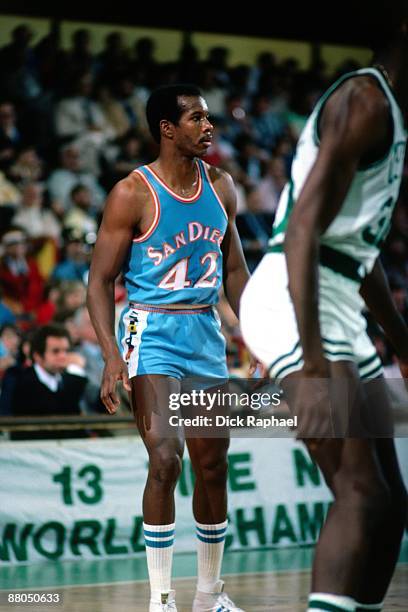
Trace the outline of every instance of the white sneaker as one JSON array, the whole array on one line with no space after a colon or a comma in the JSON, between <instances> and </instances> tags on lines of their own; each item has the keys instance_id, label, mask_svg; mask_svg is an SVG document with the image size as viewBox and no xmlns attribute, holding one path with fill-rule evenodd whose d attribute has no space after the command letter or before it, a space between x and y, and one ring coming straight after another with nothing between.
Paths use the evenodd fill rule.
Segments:
<instances>
[{"instance_id":1,"label":"white sneaker","mask_svg":"<svg viewBox=\"0 0 408 612\"><path fill-rule=\"evenodd\" d=\"M171 590L170 592L166 593L162 593L159 598L154 597L150 601L149 612L177 612L175 600L175 591Z\"/></svg>"},{"instance_id":2,"label":"white sneaker","mask_svg":"<svg viewBox=\"0 0 408 612\"><path fill-rule=\"evenodd\" d=\"M244 612L242 609L237 607L231 600L226 593L223 592L224 582L220 580L216 583L215 590L211 593L206 593L197 590L193 604L192 612Z\"/></svg>"}]
</instances>

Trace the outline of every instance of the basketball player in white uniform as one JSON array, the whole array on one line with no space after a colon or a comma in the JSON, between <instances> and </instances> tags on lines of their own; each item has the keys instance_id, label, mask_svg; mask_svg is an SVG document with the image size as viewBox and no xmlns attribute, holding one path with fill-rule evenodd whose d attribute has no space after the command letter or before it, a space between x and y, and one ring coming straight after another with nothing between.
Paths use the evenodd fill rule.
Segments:
<instances>
[{"instance_id":1,"label":"basketball player in white uniform","mask_svg":"<svg viewBox=\"0 0 408 612\"><path fill-rule=\"evenodd\" d=\"M380 610L397 560L407 512L406 494L395 453L390 412L383 384L381 362L367 334L362 310L366 305L383 329L399 358L403 375L408 376L408 330L393 304L379 258L381 246L388 232L402 177L406 139L406 116L408 109L408 12L401 2L393 3L393 15L378 19L382 36L373 67L348 74L337 81L320 100L300 136L290 180L281 197L269 249L246 287L241 302L241 324L244 338L251 351L269 368L270 376L281 385L291 409L298 417L298 434L321 469L334 498L316 548L308 610L348 611Z\"/></svg>"}]
</instances>

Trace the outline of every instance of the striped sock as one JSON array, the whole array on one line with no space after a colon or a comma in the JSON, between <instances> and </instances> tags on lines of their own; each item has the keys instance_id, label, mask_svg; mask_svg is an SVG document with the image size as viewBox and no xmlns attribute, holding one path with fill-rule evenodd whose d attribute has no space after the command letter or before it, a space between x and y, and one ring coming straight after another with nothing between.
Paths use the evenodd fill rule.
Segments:
<instances>
[{"instance_id":1,"label":"striped sock","mask_svg":"<svg viewBox=\"0 0 408 612\"><path fill-rule=\"evenodd\" d=\"M335 595L323 593L313 593L309 595L309 602L307 612L323 611L332 612L356 612L356 603L354 599L346 596Z\"/></svg>"},{"instance_id":2,"label":"striped sock","mask_svg":"<svg viewBox=\"0 0 408 612\"><path fill-rule=\"evenodd\" d=\"M364 604L357 602L356 603L356 612L363 612L367 610L369 611L376 612L381 612L382 608L383 608L384 602L379 603L375 604Z\"/></svg>"},{"instance_id":3,"label":"striped sock","mask_svg":"<svg viewBox=\"0 0 408 612\"><path fill-rule=\"evenodd\" d=\"M160 601L160 597L161 593L168 593L171 589L171 578L172 562L174 543L174 530L175 524L163 525L151 525L143 523L147 560L148 569L151 593L151 597Z\"/></svg>"},{"instance_id":4,"label":"striped sock","mask_svg":"<svg viewBox=\"0 0 408 612\"><path fill-rule=\"evenodd\" d=\"M197 548L198 576L197 590L206 593L210 593L214 592L215 587L220 578L225 539L228 524L227 520L222 523L209 525L196 522Z\"/></svg>"}]
</instances>

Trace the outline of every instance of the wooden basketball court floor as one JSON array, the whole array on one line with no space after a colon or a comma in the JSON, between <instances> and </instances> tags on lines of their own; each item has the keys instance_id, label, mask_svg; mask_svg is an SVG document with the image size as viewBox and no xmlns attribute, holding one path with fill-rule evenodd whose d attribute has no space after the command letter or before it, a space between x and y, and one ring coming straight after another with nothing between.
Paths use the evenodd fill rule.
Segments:
<instances>
[{"instance_id":1,"label":"wooden basketball court floor","mask_svg":"<svg viewBox=\"0 0 408 612\"><path fill-rule=\"evenodd\" d=\"M131 559L112 559L96 561L77 561L55 562L13 567L0 568L0 611L65 612L146 612L148 597L147 573L144 556ZM291 548L293 549L255 550L240 552L229 552L224 555L223 574L228 594L247 612L305 612L309 587L310 569L313 550L309 548ZM196 563L194 554L179 554L174 556L174 588L176 589L178 612L190 612L195 586ZM400 560L389 591L384 608L385 612L408 612L408 542L405 542L401 551ZM10 589L21 592L59 592L64 602L59 605L12 605L6 603L5 598Z\"/></svg>"}]
</instances>

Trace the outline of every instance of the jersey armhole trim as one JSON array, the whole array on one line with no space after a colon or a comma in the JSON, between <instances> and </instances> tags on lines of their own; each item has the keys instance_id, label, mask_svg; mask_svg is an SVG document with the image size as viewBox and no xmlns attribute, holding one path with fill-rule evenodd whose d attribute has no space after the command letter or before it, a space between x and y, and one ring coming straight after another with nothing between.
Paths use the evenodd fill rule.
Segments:
<instances>
[{"instance_id":1,"label":"jersey armhole trim","mask_svg":"<svg viewBox=\"0 0 408 612\"><path fill-rule=\"evenodd\" d=\"M153 221L148 230L138 237L133 239L133 243L138 243L143 242L149 238L152 234L156 228L159 222L161 214L160 203L157 195L154 189L145 176L140 170L133 171L138 174L148 188L151 194L155 208L155 213Z\"/></svg>"},{"instance_id":2,"label":"jersey armhole trim","mask_svg":"<svg viewBox=\"0 0 408 612\"><path fill-rule=\"evenodd\" d=\"M366 69L362 69L362 72L356 72L348 73L339 78L329 89L321 100L316 112L313 128L313 138L315 146L320 147L319 124L320 118L325 105L329 98L346 80L358 76L372 76L376 80L388 101L390 114L392 123L392 129L393 133L390 145L384 155L379 159L367 164L358 166L356 172L357 173L364 172L379 167L386 162L393 148L395 132L395 122L392 107L389 98L389 94L394 97L391 91L389 92L382 81L382 79L378 77L376 70Z\"/></svg>"},{"instance_id":3,"label":"jersey armhole trim","mask_svg":"<svg viewBox=\"0 0 408 612\"><path fill-rule=\"evenodd\" d=\"M225 216L227 221L229 221L229 218L226 209L221 200L211 180L207 166L204 162L203 164L204 170L208 183L213 193L223 212Z\"/></svg>"}]
</instances>

